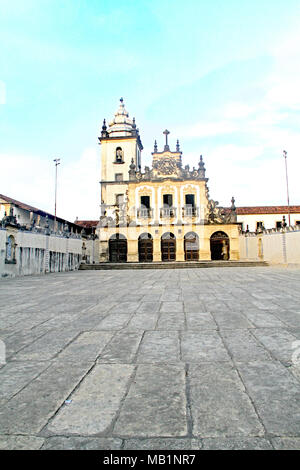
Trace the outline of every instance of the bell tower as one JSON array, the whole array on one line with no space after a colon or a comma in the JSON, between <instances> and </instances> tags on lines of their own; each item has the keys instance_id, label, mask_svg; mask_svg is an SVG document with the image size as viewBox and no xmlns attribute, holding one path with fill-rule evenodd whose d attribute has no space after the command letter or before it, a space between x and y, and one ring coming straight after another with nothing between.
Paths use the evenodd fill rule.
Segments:
<instances>
[{"instance_id":1,"label":"bell tower","mask_svg":"<svg viewBox=\"0 0 300 470\"><path fill-rule=\"evenodd\" d=\"M119 107L116 112L112 121L107 125L104 118L101 134L99 140L101 147L101 213L112 217L115 209L126 202L126 192L128 188L129 172L132 161L137 169L141 167L141 152L143 148L137 127L136 128L135 118L131 119L125 107L123 98L121 98Z\"/></svg>"}]
</instances>

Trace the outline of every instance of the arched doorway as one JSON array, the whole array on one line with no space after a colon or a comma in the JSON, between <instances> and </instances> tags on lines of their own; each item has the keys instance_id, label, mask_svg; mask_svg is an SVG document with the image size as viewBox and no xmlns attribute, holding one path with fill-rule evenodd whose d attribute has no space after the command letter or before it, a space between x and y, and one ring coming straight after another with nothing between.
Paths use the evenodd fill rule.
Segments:
<instances>
[{"instance_id":1,"label":"arched doorway","mask_svg":"<svg viewBox=\"0 0 300 470\"><path fill-rule=\"evenodd\" d=\"M197 234L193 232L188 232L184 237L184 243L185 261L195 261L199 260L199 238Z\"/></svg>"},{"instance_id":2,"label":"arched doorway","mask_svg":"<svg viewBox=\"0 0 300 470\"><path fill-rule=\"evenodd\" d=\"M162 261L175 261L176 259L176 238L173 233L167 232L161 236L161 251Z\"/></svg>"},{"instance_id":3,"label":"arched doorway","mask_svg":"<svg viewBox=\"0 0 300 470\"><path fill-rule=\"evenodd\" d=\"M127 262L127 240L125 236L121 234L115 234L109 238L109 261L112 262Z\"/></svg>"},{"instance_id":4,"label":"arched doorway","mask_svg":"<svg viewBox=\"0 0 300 470\"><path fill-rule=\"evenodd\" d=\"M151 234L147 233L144 233L139 236L138 242L139 262L152 262L153 260L153 240Z\"/></svg>"},{"instance_id":5,"label":"arched doorway","mask_svg":"<svg viewBox=\"0 0 300 470\"><path fill-rule=\"evenodd\" d=\"M213 234L210 238L211 260L229 260L230 254L230 250L229 239L228 235L224 232L222 231L218 231Z\"/></svg>"}]
</instances>

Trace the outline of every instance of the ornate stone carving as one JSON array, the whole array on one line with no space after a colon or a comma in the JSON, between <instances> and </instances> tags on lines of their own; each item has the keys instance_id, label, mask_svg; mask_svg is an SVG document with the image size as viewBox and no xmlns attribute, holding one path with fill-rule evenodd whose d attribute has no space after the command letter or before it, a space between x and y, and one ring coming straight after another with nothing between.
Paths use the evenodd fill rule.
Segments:
<instances>
[{"instance_id":1,"label":"ornate stone carving","mask_svg":"<svg viewBox=\"0 0 300 470\"><path fill-rule=\"evenodd\" d=\"M153 162L153 170L154 176L169 176L173 175L179 177L181 176L181 173L180 169L177 165L176 161L171 157L164 157L164 158L157 160Z\"/></svg>"}]
</instances>

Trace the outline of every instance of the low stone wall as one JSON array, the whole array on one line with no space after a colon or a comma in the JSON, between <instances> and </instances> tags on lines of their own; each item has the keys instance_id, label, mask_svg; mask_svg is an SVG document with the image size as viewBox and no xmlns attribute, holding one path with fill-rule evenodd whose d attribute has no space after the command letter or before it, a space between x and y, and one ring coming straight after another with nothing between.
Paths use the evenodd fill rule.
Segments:
<instances>
[{"instance_id":1,"label":"low stone wall","mask_svg":"<svg viewBox=\"0 0 300 470\"><path fill-rule=\"evenodd\" d=\"M97 250L96 246L97 240L89 240L78 238L70 238L53 234L49 235L31 232L26 232L14 229L0 229L0 277L9 277L67 271L77 270L81 262L94 263L96 259Z\"/></svg>"},{"instance_id":2,"label":"low stone wall","mask_svg":"<svg viewBox=\"0 0 300 470\"><path fill-rule=\"evenodd\" d=\"M300 264L300 227L288 227L284 229L276 230L267 230L261 233L256 234L254 233L242 234L240 237L240 259L249 260L263 260L271 264Z\"/></svg>"}]
</instances>

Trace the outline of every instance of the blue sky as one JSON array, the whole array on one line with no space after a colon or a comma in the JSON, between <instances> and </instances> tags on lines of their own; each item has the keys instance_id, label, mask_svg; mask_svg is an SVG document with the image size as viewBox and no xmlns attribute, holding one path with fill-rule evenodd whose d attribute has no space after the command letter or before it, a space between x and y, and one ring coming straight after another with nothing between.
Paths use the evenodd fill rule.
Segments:
<instances>
[{"instance_id":1,"label":"blue sky","mask_svg":"<svg viewBox=\"0 0 300 470\"><path fill-rule=\"evenodd\" d=\"M164 128L169 128L171 147L180 138L184 164L196 165L200 154L204 156L211 197L228 206L235 195L237 205L266 205L286 203L286 195L283 150L287 150L291 204L300 204L299 165L300 137L300 2L295 0L215 0L157 1L131 0L111 2L100 0L0 0L0 192L50 212L54 210L54 158L61 158L58 186L58 215L73 220L77 215L80 219L99 218L100 147L97 142L103 119L111 119L122 95L131 117L135 115L144 147L143 164L150 164L154 138L162 148Z\"/></svg>"}]
</instances>

